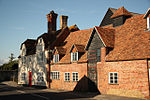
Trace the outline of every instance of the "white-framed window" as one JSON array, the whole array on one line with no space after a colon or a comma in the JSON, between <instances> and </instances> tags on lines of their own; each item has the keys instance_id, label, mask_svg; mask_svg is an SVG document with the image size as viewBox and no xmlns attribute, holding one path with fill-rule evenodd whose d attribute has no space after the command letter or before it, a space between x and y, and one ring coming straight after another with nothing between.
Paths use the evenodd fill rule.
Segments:
<instances>
[{"instance_id":1,"label":"white-framed window","mask_svg":"<svg viewBox=\"0 0 150 100\"><path fill-rule=\"evenodd\" d=\"M43 76L43 72L38 72L37 75L37 81L39 82L43 82L44 80Z\"/></svg>"},{"instance_id":2,"label":"white-framed window","mask_svg":"<svg viewBox=\"0 0 150 100\"><path fill-rule=\"evenodd\" d=\"M72 52L71 55L71 61L78 61L78 52Z\"/></svg>"},{"instance_id":3,"label":"white-framed window","mask_svg":"<svg viewBox=\"0 0 150 100\"><path fill-rule=\"evenodd\" d=\"M46 61L45 60L44 57L45 59L44 55L45 57L44 52L39 52L37 55L37 61L40 62Z\"/></svg>"},{"instance_id":4,"label":"white-framed window","mask_svg":"<svg viewBox=\"0 0 150 100\"><path fill-rule=\"evenodd\" d=\"M109 72L109 84L118 84L118 72Z\"/></svg>"},{"instance_id":5,"label":"white-framed window","mask_svg":"<svg viewBox=\"0 0 150 100\"><path fill-rule=\"evenodd\" d=\"M78 81L78 72L72 72L72 81Z\"/></svg>"},{"instance_id":6,"label":"white-framed window","mask_svg":"<svg viewBox=\"0 0 150 100\"><path fill-rule=\"evenodd\" d=\"M51 75L51 79L54 79L59 80L60 76L60 72L58 71L52 71L50 77Z\"/></svg>"},{"instance_id":7,"label":"white-framed window","mask_svg":"<svg viewBox=\"0 0 150 100\"><path fill-rule=\"evenodd\" d=\"M150 29L150 17L147 17L147 29Z\"/></svg>"},{"instance_id":8,"label":"white-framed window","mask_svg":"<svg viewBox=\"0 0 150 100\"><path fill-rule=\"evenodd\" d=\"M20 58L22 59L22 63L23 65L26 64L26 58L27 57L23 56Z\"/></svg>"},{"instance_id":9,"label":"white-framed window","mask_svg":"<svg viewBox=\"0 0 150 100\"><path fill-rule=\"evenodd\" d=\"M65 72L64 77L64 81L70 81L70 72Z\"/></svg>"},{"instance_id":10,"label":"white-framed window","mask_svg":"<svg viewBox=\"0 0 150 100\"><path fill-rule=\"evenodd\" d=\"M21 80L24 81L25 81L26 77L26 73L22 73L21 76Z\"/></svg>"},{"instance_id":11,"label":"white-framed window","mask_svg":"<svg viewBox=\"0 0 150 100\"><path fill-rule=\"evenodd\" d=\"M57 55L53 55L54 63L57 63L59 60L59 54L55 54Z\"/></svg>"}]
</instances>

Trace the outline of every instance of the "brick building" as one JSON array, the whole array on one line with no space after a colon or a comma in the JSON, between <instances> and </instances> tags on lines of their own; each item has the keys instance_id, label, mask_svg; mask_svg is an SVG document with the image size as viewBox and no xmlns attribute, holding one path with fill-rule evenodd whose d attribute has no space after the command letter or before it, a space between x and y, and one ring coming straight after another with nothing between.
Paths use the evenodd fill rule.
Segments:
<instances>
[{"instance_id":1,"label":"brick building","mask_svg":"<svg viewBox=\"0 0 150 100\"><path fill-rule=\"evenodd\" d=\"M147 96L149 96L149 80L150 48L150 44L149 17L148 17L150 12L149 10L144 14L140 14L129 12L123 7L116 9L109 8L103 20L100 25L100 27L95 27L92 34L86 47L86 49L88 52L88 63L92 62L92 64L96 70L97 74L97 86L99 90L102 94L112 94L124 96L137 97L143 98ZM94 65L93 62L98 64Z\"/></svg>"},{"instance_id":2,"label":"brick building","mask_svg":"<svg viewBox=\"0 0 150 100\"><path fill-rule=\"evenodd\" d=\"M149 78L150 56L150 9L144 14L140 14L127 11L124 7L118 8L120 9L109 8L99 26L95 26L94 28L82 30L79 30L76 25L67 28L67 16L62 16L60 30L56 30L56 21L57 15L55 14L53 19L52 15L55 12L48 13L48 33L43 34L34 41L35 48L39 42L35 42L36 41L40 41L41 37L43 39L45 56L46 59L44 68L45 74L44 79L47 87L54 89L68 90L81 91L98 91L102 94L110 94L124 96L144 98L150 95L149 86ZM26 56L35 54L35 59L37 54L36 50L32 49L32 50L27 49L26 52L34 50ZM25 68L20 63L20 71L22 67ZM33 67L32 69L41 68L39 67ZM24 55L21 55L20 62L22 57ZM32 62L37 62L36 59ZM27 48L29 47L25 46ZM18 72L21 73L21 71Z\"/></svg>"},{"instance_id":3,"label":"brick building","mask_svg":"<svg viewBox=\"0 0 150 100\"><path fill-rule=\"evenodd\" d=\"M150 45L149 40L150 42L149 21L149 15L150 11L148 10L146 14L142 14L134 13L127 11L124 7L118 8L120 9L109 8L101 23L99 27L95 26L94 28L90 29L77 31L70 34L64 41L66 44L62 46L56 46L54 50L54 54L53 61L51 64L51 77L52 81L51 84L51 88L55 89L72 90L76 90L81 91L88 90L88 91L92 89L89 83L89 79L93 81L101 94L111 94L123 96L136 97L143 98L149 95L149 81ZM82 78L87 77L87 80ZM79 84L81 80L83 82L80 84Z\"/></svg>"}]
</instances>

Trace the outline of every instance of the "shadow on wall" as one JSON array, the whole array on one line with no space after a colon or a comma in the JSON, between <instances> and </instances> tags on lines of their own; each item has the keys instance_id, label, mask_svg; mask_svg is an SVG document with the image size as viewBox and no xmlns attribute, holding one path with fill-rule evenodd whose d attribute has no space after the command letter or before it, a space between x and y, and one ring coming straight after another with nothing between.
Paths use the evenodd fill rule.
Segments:
<instances>
[{"instance_id":1,"label":"shadow on wall","mask_svg":"<svg viewBox=\"0 0 150 100\"><path fill-rule=\"evenodd\" d=\"M73 91L76 92L94 92L100 94L100 92L97 87L95 83L87 77L84 75L85 76L81 78L78 82Z\"/></svg>"}]
</instances>

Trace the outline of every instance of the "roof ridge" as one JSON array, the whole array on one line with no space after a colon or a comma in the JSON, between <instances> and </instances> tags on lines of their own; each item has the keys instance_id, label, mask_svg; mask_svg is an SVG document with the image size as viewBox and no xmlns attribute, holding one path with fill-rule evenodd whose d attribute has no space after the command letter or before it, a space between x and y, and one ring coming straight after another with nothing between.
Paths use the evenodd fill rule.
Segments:
<instances>
[{"instance_id":1,"label":"roof ridge","mask_svg":"<svg viewBox=\"0 0 150 100\"><path fill-rule=\"evenodd\" d=\"M115 13L110 17L113 18L123 15L130 16L132 16L132 15L128 10L124 8L124 6L123 6L119 8L118 8Z\"/></svg>"}]
</instances>

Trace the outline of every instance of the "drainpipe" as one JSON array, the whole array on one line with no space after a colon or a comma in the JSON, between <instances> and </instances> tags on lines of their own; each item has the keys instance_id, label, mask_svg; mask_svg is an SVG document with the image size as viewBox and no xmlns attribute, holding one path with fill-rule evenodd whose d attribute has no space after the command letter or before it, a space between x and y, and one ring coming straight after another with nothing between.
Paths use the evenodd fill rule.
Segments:
<instances>
[{"instance_id":1,"label":"drainpipe","mask_svg":"<svg viewBox=\"0 0 150 100\"><path fill-rule=\"evenodd\" d=\"M52 50L50 50L50 42L48 42L48 57L47 61L48 65L47 70L47 76L48 88L51 88L51 84L50 86L51 81L50 77L51 73L50 75L51 69L51 62Z\"/></svg>"},{"instance_id":2,"label":"drainpipe","mask_svg":"<svg viewBox=\"0 0 150 100\"><path fill-rule=\"evenodd\" d=\"M149 63L149 59L147 59L147 67L148 77L148 81L149 93L150 96L150 78L149 80L150 77L149 72L150 74L149 70L149 66L150 68Z\"/></svg>"}]
</instances>

